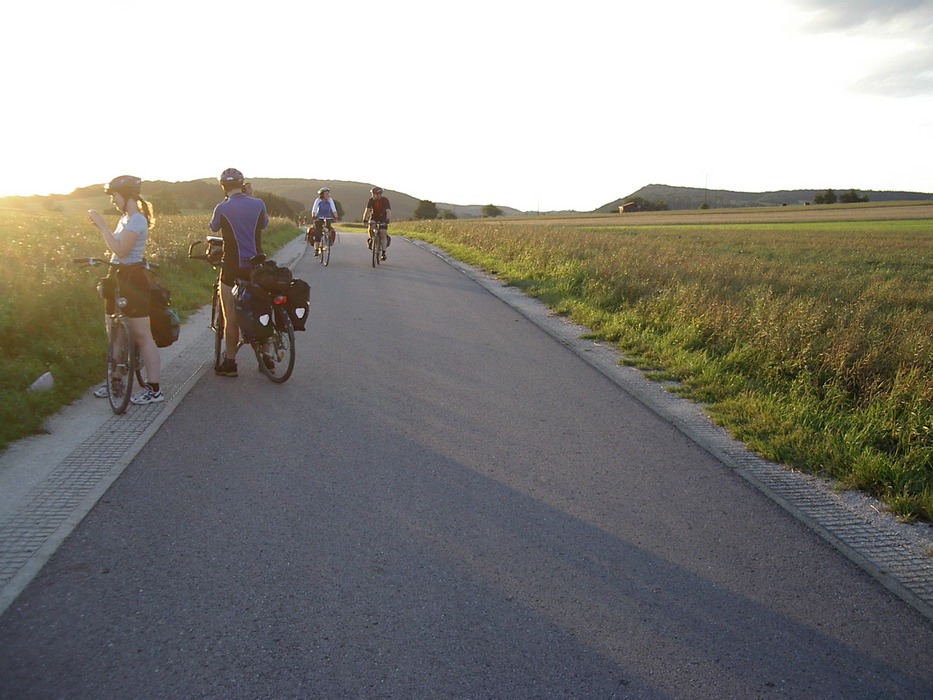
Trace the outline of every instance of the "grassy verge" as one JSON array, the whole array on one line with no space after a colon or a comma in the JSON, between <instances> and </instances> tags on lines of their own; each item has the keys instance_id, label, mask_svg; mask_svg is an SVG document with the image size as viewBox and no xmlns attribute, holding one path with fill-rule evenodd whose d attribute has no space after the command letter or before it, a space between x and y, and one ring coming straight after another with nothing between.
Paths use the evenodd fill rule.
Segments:
<instances>
[{"instance_id":1,"label":"grassy verge","mask_svg":"<svg viewBox=\"0 0 933 700\"><path fill-rule=\"evenodd\" d=\"M899 517L933 520L933 232L927 220L680 226L619 226L617 218L595 225L575 226L528 222L434 222L397 224L395 229L438 245L465 262L482 267L541 300L560 313L592 329L594 337L615 343L632 363L652 377L679 380L676 391L705 405L712 418L767 458L838 480L845 487L861 489L880 497Z\"/></svg>"},{"instance_id":2,"label":"grassy verge","mask_svg":"<svg viewBox=\"0 0 933 700\"><path fill-rule=\"evenodd\" d=\"M45 418L83 394L87 388L102 378L106 340L103 328L103 307L95 289L97 280L106 273L100 268L82 269L70 262L74 257L103 256L107 247L85 216L54 213L21 213L0 211L0 277L3 293L0 299L0 450L13 440L41 431ZM204 239L208 226L204 216L168 216L158 219L147 246L147 257L158 265L157 280L172 291L172 305L182 318L209 301L216 272L204 262L187 259L188 243ZM273 251L300 233L295 225L285 220L274 220L264 238L266 251ZM56 379L53 390L42 392L26 392L29 385L46 370Z\"/></svg>"}]
</instances>

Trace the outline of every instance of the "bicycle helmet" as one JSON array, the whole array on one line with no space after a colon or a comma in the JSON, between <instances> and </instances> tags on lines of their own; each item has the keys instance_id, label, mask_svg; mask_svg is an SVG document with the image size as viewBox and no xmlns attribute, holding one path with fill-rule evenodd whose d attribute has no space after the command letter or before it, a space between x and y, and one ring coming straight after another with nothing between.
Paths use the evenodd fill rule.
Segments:
<instances>
[{"instance_id":1,"label":"bicycle helmet","mask_svg":"<svg viewBox=\"0 0 933 700\"><path fill-rule=\"evenodd\" d=\"M242 186L244 179L242 172L235 168L228 168L222 172L218 179L221 185L225 190Z\"/></svg>"},{"instance_id":2,"label":"bicycle helmet","mask_svg":"<svg viewBox=\"0 0 933 700\"><path fill-rule=\"evenodd\" d=\"M380 195L383 194L383 189L380 187L376 186L371 189L371 194L375 195L378 194Z\"/></svg>"},{"instance_id":3,"label":"bicycle helmet","mask_svg":"<svg viewBox=\"0 0 933 700\"><path fill-rule=\"evenodd\" d=\"M141 186L141 179L137 177L128 175L123 175L115 178L109 183L104 188L106 194L118 193L125 197L139 197Z\"/></svg>"},{"instance_id":4,"label":"bicycle helmet","mask_svg":"<svg viewBox=\"0 0 933 700\"><path fill-rule=\"evenodd\" d=\"M326 192L330 192L330 188L326 187L323 187L318 190L318 195L321 195Z\"/></svg>"}]
</instances>

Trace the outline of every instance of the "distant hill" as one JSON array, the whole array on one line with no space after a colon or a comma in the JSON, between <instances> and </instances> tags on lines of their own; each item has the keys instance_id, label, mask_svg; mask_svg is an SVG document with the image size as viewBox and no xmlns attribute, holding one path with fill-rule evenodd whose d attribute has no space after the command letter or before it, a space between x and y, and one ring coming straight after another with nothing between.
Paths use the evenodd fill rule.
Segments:
<instances>
[{"instance_id":1,"label":"distant hill","mask_svg":"<svg viewBox=\"0 0 933 700\"><path fill-rule=\"evenodd\" d=\"M370 191L374 184L349 181L299 179L277 179L251 178L255 190L265 191L290 199L304 202L304 209L310 208L317 195L317 190L324 186L331 188L333 198L340 202L349 220L359 220L370 197ZM384 193L389 199L392 206L392 216L396 219L410 219L422 200L407 194L395 190L385 189ZM483 205L460 205L445 203L435 203L439 210L446 209L453 212L459 218L480 218ZM497 204L505 216L513 216L523 214L518 210Z\"/></svg>"},{"instance_id":2,"label":"distant hill","mask_svg":"<svg viewBox=\"0 0 933 700\"><path fill-rule=\"evenodd\" d=\"M596 209L591 213L616 213L620 205L638 197L653 203L662 200L673 210L698 209L705 202L713 209L791 205L801 205L812 202L815 195L826 190L788 190L754 193L652 184ZM368 200L372 184L350 181L288 178L250 178L255 191L266 192L283 198L296 213L308 209L322 186L330 186L333 197L342 205L347 221L359 221ZM184 182L143 181L143 195L156 200L163 197L171 200L184 212L209 214L223 195L214 177ZM0 197L0 207L24 210L80 213L89 208L110 211L109 199L103 192L103 183L79 188L68 194L21 197ZM421 199L395 190L387 190L395 220L411 218ZM933 200L933 193L856 190L862 196L867 195L872 202ZM448 203L436 203L438 210L450 210L459 218L480 218L484 204L460 205ZM525 212L502 205L497 205L505 217L541 214L575 214L584 212ZM835 190L837 196L847 192L849 188Z\"/></svg>"},{"instance_id":3,"label":"distant hill","mask_svg":"<svg viewBox=\"0 0 933 700\"><path fill-rule=\"evenodd\" d=\"M619 206L639 196L650 202L665 201L670 209L697 209L706 202L710 208L725 208L794 205L803 205L812 202L815 195L826 191L826 188L814 190L786 190L756 193L705 189L651 184L625 197L606 204L596 209L593 213L617 213ZM926 200L933 199L933 194L925 193L860 190L855 191L863 196L867 195L872 202ZM839 195L853 188L833 189Z\"/></svg>"},{"instance_id":4,"label":"distant hill","mask_svg":"<svg viewBox=\"0 0 933 700\"><path fill-rule=\"evenodd\" d=\"M349 181L306 179L251 178L254 189L269 192L290 200L294 200L302 203L301 209L310 209L317 195L318 189L325 186L330 188L332 197L340 203L345 213L345 218L350 221L356 221L360 219L368 201L373 184ZM390 189L384 189L385 196L389 198L394 218L411 218L420 201L412 196Z\"/></svg>"},{"instance_id":5,"label":"distant hill","mask_svg":"<svg viewBox=\"0 0 933 700\"><path fill-rule=\"evenodd\" d=\"M330 187L333 197L343 206L346 220L355 221L360 219L370 196L371 183L332 180L266 178L250 178L254 191L271 193L286 200L295 212L309 209L317 195L317 190L324 186ZM222 198L222 191L214 178L180 182L144 181L142 191L144 197L152 198L169 197L186 213L204 212L208 215ZM78 214L89 207L109 211L109 199L103 192L103 183L79 188L67 195L58 195L0 198L0 205L25 210L55 210ZM385 193L391 202L394 219L410 219L421 200L401 192L386 188ZM483 205L460 205L437 203L438 208L453 211L459 218L480 217ZM519 210L499 205L505 216L522 215Z\"/></svg>"}]
</instances>

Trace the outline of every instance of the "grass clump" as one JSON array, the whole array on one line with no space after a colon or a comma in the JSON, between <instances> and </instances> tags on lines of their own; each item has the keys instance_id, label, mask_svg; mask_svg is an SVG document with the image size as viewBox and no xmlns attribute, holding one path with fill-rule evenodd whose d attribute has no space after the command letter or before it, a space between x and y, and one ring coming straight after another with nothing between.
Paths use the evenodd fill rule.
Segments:
<instances>
[{"instance_id":1,"label":"grass clump","mask_svg":"<svg viewBox=\"0 0 933 700\"><path fill-rule=\"evenodd\" d=\"M858 222L669 226L573 226L499 222L430 222L405 224L406 233L426 240L524 290L621 349L631 363L655 377L678 380L673 390L705 404L712 417L764 456L874 494L902 518L933 519L933 235L928 220Z\"/></svg>"}]
</instances>

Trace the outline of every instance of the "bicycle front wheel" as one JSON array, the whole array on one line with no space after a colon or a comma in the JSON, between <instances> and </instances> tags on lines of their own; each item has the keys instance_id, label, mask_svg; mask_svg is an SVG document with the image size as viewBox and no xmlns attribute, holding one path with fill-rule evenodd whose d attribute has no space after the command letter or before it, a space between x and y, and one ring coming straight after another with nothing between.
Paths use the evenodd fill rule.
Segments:
<instances>
[{"instance_id":1,"label":"bicycle front wheel","mask_svg":"<svg viewBox=\"0 0 933 700\"><path fill-rule=\"evenodd\" d=\"M264 342L258 342L253 344L261 372L267 376L273 383L282 383L288 380L292 373L295 361L295 336L293 326L286 310L280 306L276 306L273 311L274 315L274 328L272 337Z\"/></svg>"},{"instance_id":2,"label":"bicycle front wheel","mask_svg":"<svg viewBox=\"0 0 933 700\"><path fill-rule=\"evenodd\" d=\"M212 309L211 328L214 333L214 366L215 370L219 368L224 358L223 353L223 345L225 326L223 311L220 300L219 289L215 286L215 292L212 301Z\"/></svg>"},{"instance_id":3,"label":"bicycle front wheel","mask_svg":"<svg viewBox=\"0 0 933 700\"><path fill-rule=\"evenodd\" d=\"M134 360L133 343L127 323L123 318L112 323L110 340L108 345L107 364L106 369L109 401L114 413L119 415L124 413L128 405L132 390L135 369Z\"/></svg>"},{"instance_id":4,"label":"bicycle front wheel","mask_svg":"<svg viewBox=\"0 0 933 700\"><path fill-rule=\"evenodd\" d=\"M329 232L325 230L323 234L322 239L321 261L324 266L328 266L331 252L330 237Z\"/></svg>"},{"instance_id":5,"label":"bicycle front wheel","mask_svg":"<svg viewBox=\"0 0 933 700\"><path fill-rule=\"evenodd\" d=\"M372 237L372 265L374 268L380 263L380 259L379 261L381 251L380 244L380 237L377 231Z\"/></svg>"}]
</instances>

